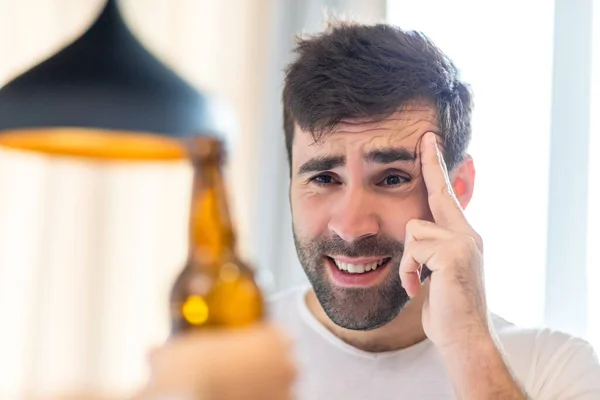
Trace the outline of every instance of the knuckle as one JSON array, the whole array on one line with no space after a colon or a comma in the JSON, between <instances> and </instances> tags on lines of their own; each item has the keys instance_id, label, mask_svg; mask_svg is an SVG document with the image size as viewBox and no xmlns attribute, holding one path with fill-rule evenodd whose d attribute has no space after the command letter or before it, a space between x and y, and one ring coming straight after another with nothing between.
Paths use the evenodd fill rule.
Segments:
<instances>
[{"instance_id":1,"label":"knuckle","mask_svg":"<svg viewBox=\"0 0 600 400\"><path fill-rule=\"evenodd\" d=\"M464 254L471 253L474 247L474 242L472 238L468 235L464 234L460 234L462 235L459 235L455 242L453 246L460 251L460 253Z\"/></svg>"},{"instance_id":2,"label":"knuckle","mask_svg":"<svg viewBox=\"0 0 600 400\"><path fill-rule=\"evenodd\" d=\"M431 225L432 223L429 221L413 218L414 219L410 219L407 223L406 226L408 230L414 230Z\"/></svg>"},{"instance_id":3,"label":"knuckle","mask_svg":"<svg viewBox=\"0 0 600 400\"><path fill-rule=\"evenodd\" d=\"M438 198L440 199L451 198L455 197L451 189L451 186L446 183L445 183L436 191L432 191L429 196L431 198Z\"/></svg>"},{"instance_id":4,"label":"knuckle","mask_svg":"<svg viewBox=\"0 0 600 400\"><path fill-rule=\"evenodd\" d=\"M474 243L480 251L483 251L483 247L484 243L483 244L483 239L479 234L475 233L472 236L472 241L473 239Z\"/></svg>"},{"instance_id":5,"label":"knuckle","mask_svg":"<svg viewBox=\"0 0 600 400\"><path fill-rule=\"evenodd\" d=\"M406 226L407 230L412 230L416 229L416 228L419 224L419 220L417 219L411 219L407 222Z\"/></svg>"},{"instance_id":6,"label":"knuckle","mask_svg":"<svg viewBox=\"0 0 600 400\"><path fill-rule=\"evenodd\" d=\"M470 258L474 255L482 252L482 243L481 239L478 234L473 235L467 234L463 234L458 237L453 245L465 258Z\"/></svg>"},{"instance_id":7,"label":"knuckle","mask_svg":"<svg viewBox=\"0 0 600 400\"><path fill-rule=\"evenodd\" d=\"M452 197L452 192L449 185L448 184L444 184L440 189L440 193L439 191L440 196L447 197Z\"/></svg>"}]
</instances>

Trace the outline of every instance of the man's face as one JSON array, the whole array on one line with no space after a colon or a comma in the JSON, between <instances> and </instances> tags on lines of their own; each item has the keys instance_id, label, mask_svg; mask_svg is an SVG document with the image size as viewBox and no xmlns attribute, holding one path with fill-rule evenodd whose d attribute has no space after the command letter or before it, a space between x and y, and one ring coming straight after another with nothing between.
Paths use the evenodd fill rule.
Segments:
<instances>
[{"instance_id":1,"label":"man's face","mask_svg":"<svg viewBox=\"0 0 600 400\"><path fill-rule=\"evenodd\" d=\"M375 329L389 322L397 316L409 299L400 282L398 268L402 256L406 223L412 219L432 220L427 201L427 194L416 149L423 134L429 131L439 132L434 108L416 105L379 122L372 122L351 120L343 122L330 134L316 144L310 134L296 128L292 152L292 175L290 193L295 241L300 261L326 314L337 325L348 329L361 330Z\"/></svg>"}]
</instances>

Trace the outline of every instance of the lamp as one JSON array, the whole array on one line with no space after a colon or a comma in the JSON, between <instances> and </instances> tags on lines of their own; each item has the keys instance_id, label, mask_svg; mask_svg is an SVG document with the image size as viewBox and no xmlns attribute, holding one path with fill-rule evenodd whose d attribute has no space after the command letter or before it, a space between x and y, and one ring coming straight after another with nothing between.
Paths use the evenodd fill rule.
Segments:
<instances>
[{"instance_id":1,"label":"lamp","mask_svg":"<svg viewBox=\"0 0 600 400\"><path fill-rule=\"evenodd\" d=\"M177 140L193 137L199 133L219 136L224 133L219 128L219 118L223 118L223 111L215 100L197 91L147 51L129 30L119 10L116 0L108 0L98 18L84 34L61 51L11 81L0 90L0 145L20 149L54 154L116 159L177 159L185 157L184 151Z\"/></svg>"}]
</instances>

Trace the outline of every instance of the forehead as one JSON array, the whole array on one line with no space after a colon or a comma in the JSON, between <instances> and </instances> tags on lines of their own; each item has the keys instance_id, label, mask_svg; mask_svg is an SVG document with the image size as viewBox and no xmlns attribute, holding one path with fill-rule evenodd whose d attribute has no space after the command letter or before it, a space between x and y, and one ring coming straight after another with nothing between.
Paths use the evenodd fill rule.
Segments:
<instances>
[{"instance_id":1,"label":"forehead","mask_svg":"<svg viewBox=\"0 0 600 400\"><path fill-rule=\"evenodd\" d=\"M347 153L355 151L363 153L373 149L392 147L405 147L409 149L415 149L420 137L428 131L439 132L436 110L429 105L416 104L399 111L380 121L354 119L341 121L332 131L316 142L310 132L302 131L297 125L292 150L294 164L323 153Z\"/></svg>"}]
</instances>

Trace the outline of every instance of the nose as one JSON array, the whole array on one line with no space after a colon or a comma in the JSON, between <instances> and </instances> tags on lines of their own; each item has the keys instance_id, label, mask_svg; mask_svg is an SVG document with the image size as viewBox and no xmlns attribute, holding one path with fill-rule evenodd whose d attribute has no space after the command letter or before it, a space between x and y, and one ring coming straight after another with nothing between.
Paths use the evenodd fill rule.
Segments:
<instances>
[{"instance_id":1,"label":"nose","mask_svg":"<svg viewBox=\"0 0 600 400\"><path fill-rule=\"evenodd\" d=\"M379 233L380 226L380 222L376 212L376 205L374 200L364 188L358 187L354 188L348 188L342 199L334 209L328 226L329 230L337 235L347 242L353 242Z\"/></svg>"}]
</instances>

